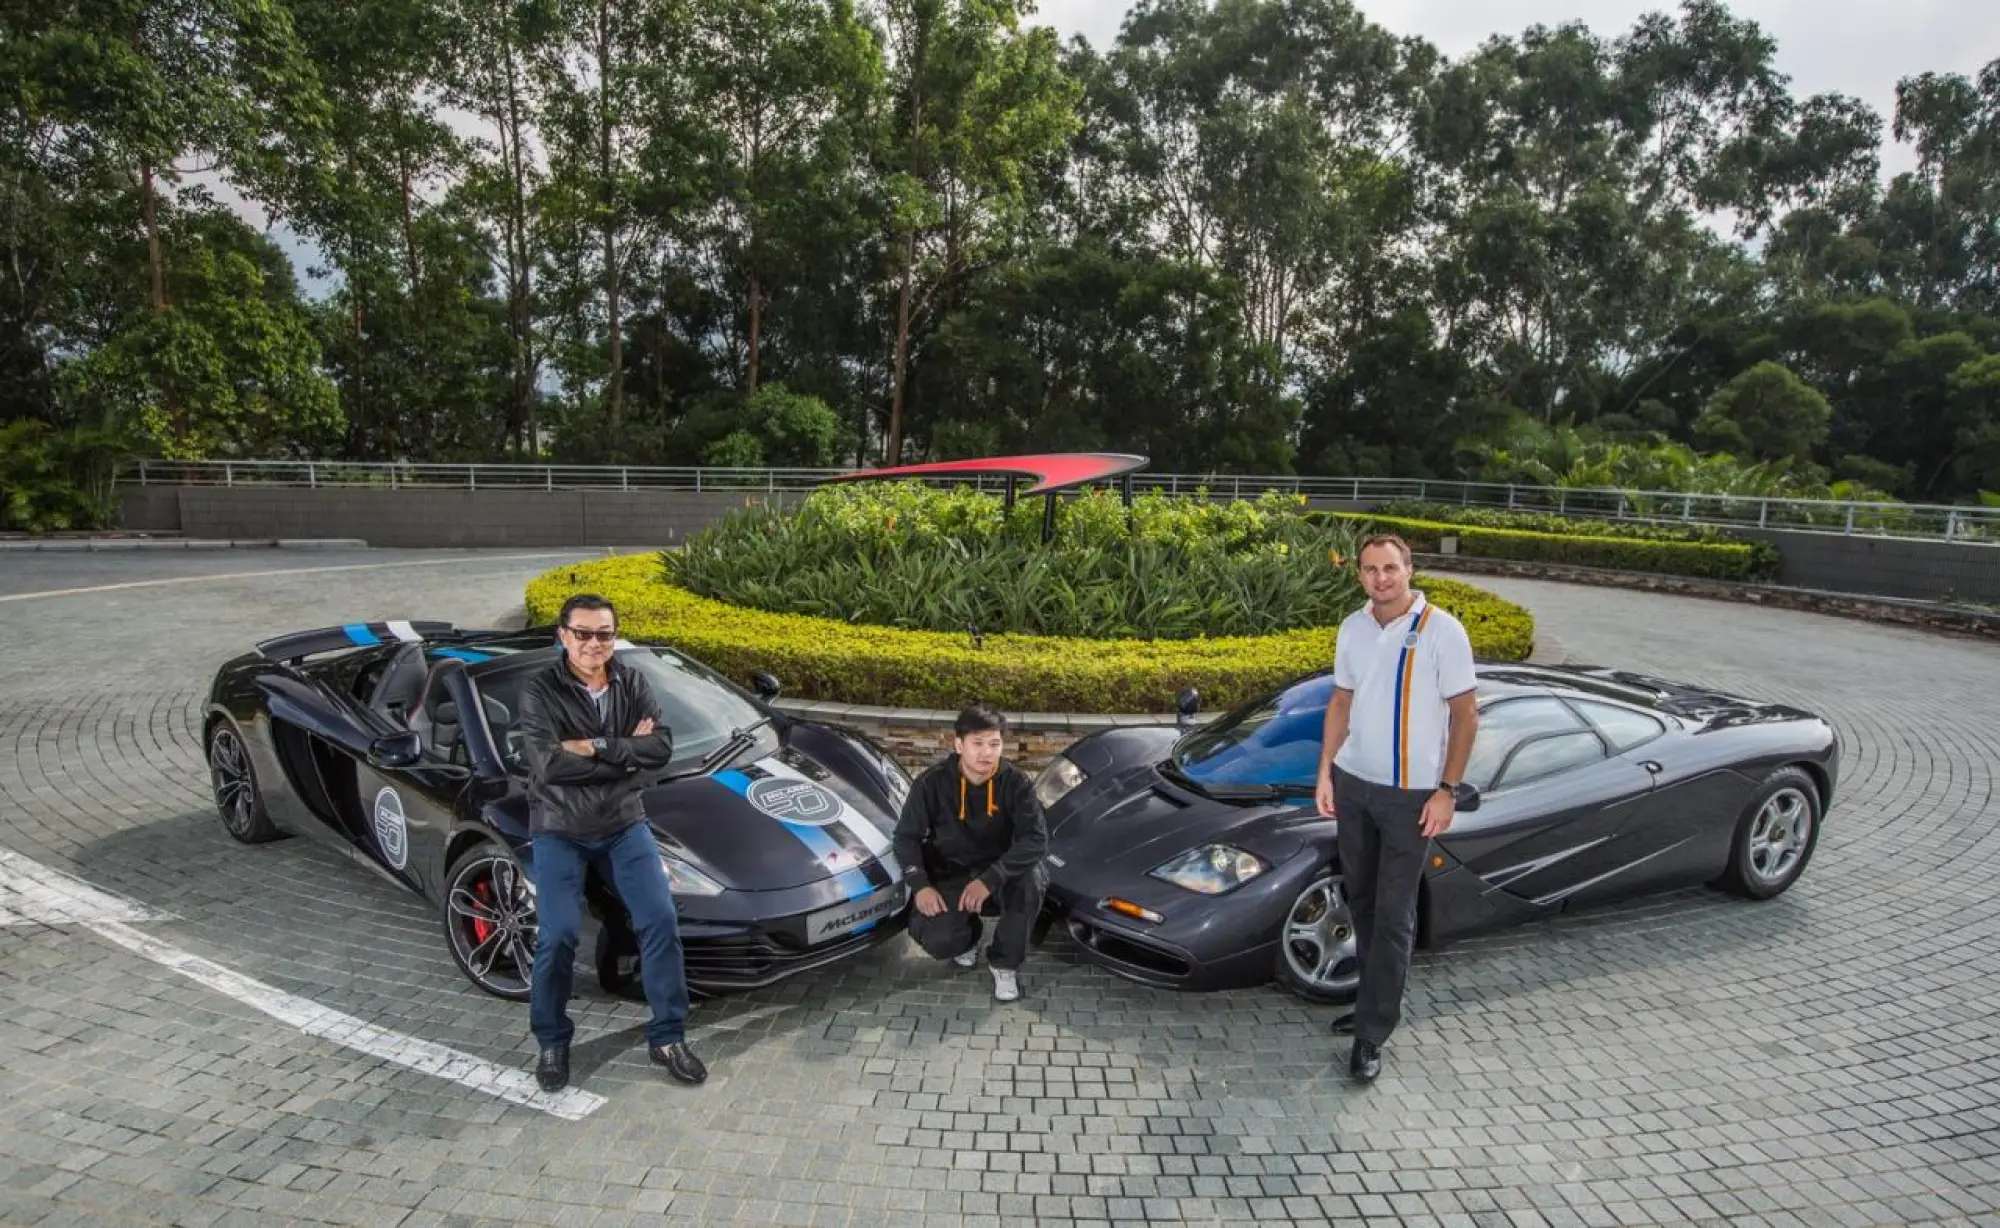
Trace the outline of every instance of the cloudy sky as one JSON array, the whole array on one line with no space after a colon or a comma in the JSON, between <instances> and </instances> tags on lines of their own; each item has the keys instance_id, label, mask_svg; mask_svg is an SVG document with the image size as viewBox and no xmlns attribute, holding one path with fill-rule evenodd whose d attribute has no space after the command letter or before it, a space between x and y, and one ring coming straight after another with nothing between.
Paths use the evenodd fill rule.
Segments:
<instances>
[{"instance_id":1,"label":"cloudy sky","mask_svg":"<svg viewBox=\"0 0 2000 1228\"><path fill-rule=\"evenodd\" d=\"M1954 71L1974 78L1984 64L2000 56L2000 23L1989 0L1733 0L1729 7L1737 17L1754 21L1777 41L1777 68L1789 76L1795 97L1830 91L1856 96L1875 108L1886 126L1893 121L1895 81L1926 71ZM1529 26L1579 20L1604 37L1622 33L1647 11L1678 11L1678 0L1355 0L1360 9L1396 34L1423 36L1448 56L1462 57L1494 33L1517 34ZM1035 20L1055 26L1066 37L1079 33L1101 50L1113 41L1129 5L1123 0L1041 0ZM1885 173L1908 169L1908 152L1885 148Z\"/></svg>"}]
</instances>

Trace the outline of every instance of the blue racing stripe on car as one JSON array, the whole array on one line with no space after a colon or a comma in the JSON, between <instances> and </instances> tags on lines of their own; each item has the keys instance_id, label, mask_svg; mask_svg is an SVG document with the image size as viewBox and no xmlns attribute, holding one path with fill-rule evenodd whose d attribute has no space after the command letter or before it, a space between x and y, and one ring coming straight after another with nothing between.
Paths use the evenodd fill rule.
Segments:
<instances>
[{"instance_id":1,"label":"blue racing stripe on car","mask_svg":"<svg viewBox=\"0 0 2000 1228\"><path fill-rule=\"evenodd\" d=\"M445 657L457 659L471 663L481 662L491 659L491 654L464 649L452 648L442 648L433 650L431 655L435 657Z\"/></svg>"},{"instance_id":2,"label":"blue racing stripe on car","mask_svg":"<svg viewBox=\"0 0 2000 1228\"><path fill-rule=\"evenodd\" d=\"M843 853L839 843L822 827L795 823L767 815L801 842L820 865L827 866L837 864ZM849 901L870 895L878 887L871 883L865 869L856 868L838 873L834 881ZM732 769L716 773L710 778L746 797L751 779L743 773Z\"/></svg>"},{"instance_id":3,"label":"blue racing stripe on car","mask_svg":"<svg viewBox=\"0 0 2000 1228\"><path fill-rule=\"evenodd\" d=\"M365 624L345 624L342 629L352 644L363 646L379 644L383 641Z\"/></svg>"}]
</instances>

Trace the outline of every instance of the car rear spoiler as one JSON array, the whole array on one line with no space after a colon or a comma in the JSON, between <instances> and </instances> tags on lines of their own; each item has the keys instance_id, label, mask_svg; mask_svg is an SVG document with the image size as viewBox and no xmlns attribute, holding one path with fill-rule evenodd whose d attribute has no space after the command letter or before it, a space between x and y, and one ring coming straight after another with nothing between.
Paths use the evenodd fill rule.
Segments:
<instances>
[{"instance_id":1,"label":"car rear spoiler","mask_svg":"<svg viewBox=\"0 0 2000 1228\"><path fill-rule=\"evenodd\" d=\"M287 634L258 642L255 650L267 658L278 661L293 662L308 656L344 649L395 642L413 643L452 635L458 629L448 621L426 620L422 621L390 620L376 622L352 623Z\"/></svg>"}]
</instances>

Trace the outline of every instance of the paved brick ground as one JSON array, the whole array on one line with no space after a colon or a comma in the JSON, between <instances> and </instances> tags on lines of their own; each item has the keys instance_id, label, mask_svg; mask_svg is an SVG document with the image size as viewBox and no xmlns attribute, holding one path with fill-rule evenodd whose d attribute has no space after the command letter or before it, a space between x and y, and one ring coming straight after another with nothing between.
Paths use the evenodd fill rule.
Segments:
<instances>
[{"instance_id":1,"label":"paved brick ground","mask_svg":"<svg viewBox=\"0 0 2000 1228\"><path fill-rule=\"evenodd\" d=\"M1031 963L1020 1004L993 1004L984 973L947 973L898 946L778 989L699 1007L694 1031L715 1073L703 1089L673 1086L643 1061L640 1005L587 996L577 1006L581 1083L610 1101L582 1122L564 1122L311 1038L73 927L0 931L0 1224L614 1224L747 1221L798 1224L1373 1221L1439 1225L2000 1223L2000 851L1993 767L2000 745L2000 654L1993 646L1798 614L1529 582L1480 580L1529 606L1574 659L1619 663L1790 699L1828 712L1846 741L1844 788L1808 876L1780 901L1755 906L1696 889L1420 955L1403 1029L1374 1088L1347 1086L1326 1017L1274 988L1193 998L1140 989L1082 965L1057 937ZM213 814L197 745L196 700L214 663L256 635L392 612L486 623L518 616L522 581L555 560L468 552L242 552L229 556L9 556L0 591L0 845L174 914L144 931L315 1001L513 1067L532 1062L524 1009L478 994L454 971L429 910L365 872L296 840L249 849L227 840ZM42 598L36 591L187 577L183 581Z\"/></svg>"}]
</instances>

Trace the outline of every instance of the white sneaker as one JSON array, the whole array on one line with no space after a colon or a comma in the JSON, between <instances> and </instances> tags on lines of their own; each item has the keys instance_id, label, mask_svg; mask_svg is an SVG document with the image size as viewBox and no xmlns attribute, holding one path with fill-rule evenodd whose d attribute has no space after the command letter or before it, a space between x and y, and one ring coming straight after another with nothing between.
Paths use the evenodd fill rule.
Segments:
<instances>
[{"instance_id":1,"label":"white sneaker","mask_svg":"<svg viewBox=\"0 0 2000 1228\"><path fill-rule=\"evenodd\" d=\"M990 968L994 981L994 995L997 1001L1008 1002L1016 1000L1021 996L1015 971L1010 969Z\"/></svg>"},{"instance_id":2,"label":"white sneaker","mask_svg":"<svg viewBox=\"0 0 2000 1228\"><path fill-rule=\"evenodd\" d=\"M959 955L952 958L952 962L958 967L968 969L976 966L978 959L978 948L976 946Z\"/></svg>"}]
</instances>

